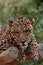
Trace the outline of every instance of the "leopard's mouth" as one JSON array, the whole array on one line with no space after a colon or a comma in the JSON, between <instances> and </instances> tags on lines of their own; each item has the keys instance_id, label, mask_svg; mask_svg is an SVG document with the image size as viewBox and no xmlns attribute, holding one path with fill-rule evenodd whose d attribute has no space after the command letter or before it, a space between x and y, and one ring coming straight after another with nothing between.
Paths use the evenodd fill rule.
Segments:
<instances>
[{"instance_id":1,"label":"leopard's mouth","mask_svg":"<svg viewBox=\"0 0 43 65\"><path fill-rule=\"evenodd\" d=\"M27 50L25 49L30 50L30 43L32 42L32 38L31 40L27 42L26 40L23 44L22 42L21 48L24 50Z\"/></svg>"},{"instance_id":2,"label":"leopard's mouth","mask_svg":"<svg viewBox=\"0 0 43 65\"><path fill-rule=\"evenodd\" d=\"M28 46L28 43L26 42L24 43L22 43L21 47L24 51Z\"/></svg>"},{"instance_id":3,"label":"leopard's mouth","mask_svg":"<svg viewBox=\"0 0 43 65\"><path fill-rule=\"evenodd\" d=\"M21 46L22 50L25 50L28 46L29 45L25 46Z\"/></svg>"},{"instance_id":4,"label":"leopard's mouth","mask_svg":"<svg viewBox=\"0 0 43 65\"><path fill-rule=\"evenodd\" d=\"M20 49L25 50L30 46L28 45L32 42L30 40L28 41L21 41L17 43L17 41L14 46L16 46L20 51Z\"/></svg>"}]
</instances>

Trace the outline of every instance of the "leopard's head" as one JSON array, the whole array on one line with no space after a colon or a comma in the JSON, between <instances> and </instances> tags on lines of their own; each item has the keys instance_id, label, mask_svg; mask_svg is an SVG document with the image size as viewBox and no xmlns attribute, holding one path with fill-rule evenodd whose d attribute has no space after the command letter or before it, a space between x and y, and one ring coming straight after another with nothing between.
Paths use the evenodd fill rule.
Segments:
<instances>
[{"instance_id":1,"label":"leopard's head","mask_svg":"<svg viewBox=\"0 0 43 65\"><path fill-rule=\"evenodd\" d=\"M33 31L34 21L34 19L31 20L23 17L18 17L15 21L14 19L12 24L12 21L10 21L12 25L11 28L11 37L13 38L14 42L17 42L13 44L17 44L16 43L19 45L20 45L21 48L24 49L29 45L27 44L31 41L31 37L30 36Z\"/></svg>"}]
</instances>

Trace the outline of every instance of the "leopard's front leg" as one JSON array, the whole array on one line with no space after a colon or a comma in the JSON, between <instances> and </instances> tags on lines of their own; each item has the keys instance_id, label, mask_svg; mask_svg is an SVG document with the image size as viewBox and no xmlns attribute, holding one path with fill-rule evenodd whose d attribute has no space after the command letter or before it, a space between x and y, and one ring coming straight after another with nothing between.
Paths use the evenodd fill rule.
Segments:
<instances>
[{"instance_id":1,"label":"leopard's front leg","mask_svg":"<svg viewBox=\"0 0 43 65\"><path fill-rule=\"evenodd\" d=\"M25 61L26 57L26 56L24 52L25 51L20 51L18 55L18 56L17 60L21 63Z\"/></svg>"},{"instance_id":2,"label":"leopard's front leg","mask_svg":"<svg viewBox=\"0 0 43 65\"><path fill-rule=\"evenodd\" d=\"M26 52L29 52L32 59L35 60L39 60L39 54L38 45L34 36L33 35L31 36L31 40L28 44L28 47L26 48Z\"/></svg>"},{"instance_id":3,"label":"leopard's front leg","mask_svg":"<svg viewBox=\"0 0 43 65\"><path fill-rule=\"evenodd\" d=\"M33 60L38 60L39 58L39 54L38 45L36 41L35 37L33 37L31 38L32 42L30 44L30 48L31 56Z\"/></svg>"}]
</instances>

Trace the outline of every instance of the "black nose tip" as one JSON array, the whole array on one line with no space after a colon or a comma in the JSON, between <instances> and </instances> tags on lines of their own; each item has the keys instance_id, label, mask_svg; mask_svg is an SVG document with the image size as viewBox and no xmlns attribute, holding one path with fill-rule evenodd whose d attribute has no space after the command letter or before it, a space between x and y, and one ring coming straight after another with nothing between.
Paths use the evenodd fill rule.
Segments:
<instances>
[{"instance_id":1,"label":"black nose tip","mask_svg":"<svg viewBox=\"0 0 43 65\"><path fill-rule=\"evenodd\" d=\"M23 41L21 41L23 47L24 46L25 46L24 42L25 44L25 40Z\"/></svg>"},{"instance_id":2,"label":"black nose tip","mask_svg":"<svg viewBox=\"0 0 43 65\"><path fill-rule=\"evenodd\" d=\"M22 46L25 46L24 42L23 44L22 42Z\"/></svg>"}]
</instances>

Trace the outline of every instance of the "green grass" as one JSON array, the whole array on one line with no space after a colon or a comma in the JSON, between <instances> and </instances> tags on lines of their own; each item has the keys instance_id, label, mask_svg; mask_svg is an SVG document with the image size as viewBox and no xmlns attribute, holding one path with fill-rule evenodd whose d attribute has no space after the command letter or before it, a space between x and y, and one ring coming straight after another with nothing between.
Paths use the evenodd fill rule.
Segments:
<instances>
[{"instance_id":1,"label":"green grass","mask_svg":"<svg viewBox=\"0 0 43 65\"><path fill-rule=\"evenodd\" d=\"M34 62L30 62L21 64L22 65L43 65L43 61L32 61Z\"/></svg>"}]
</instances>

